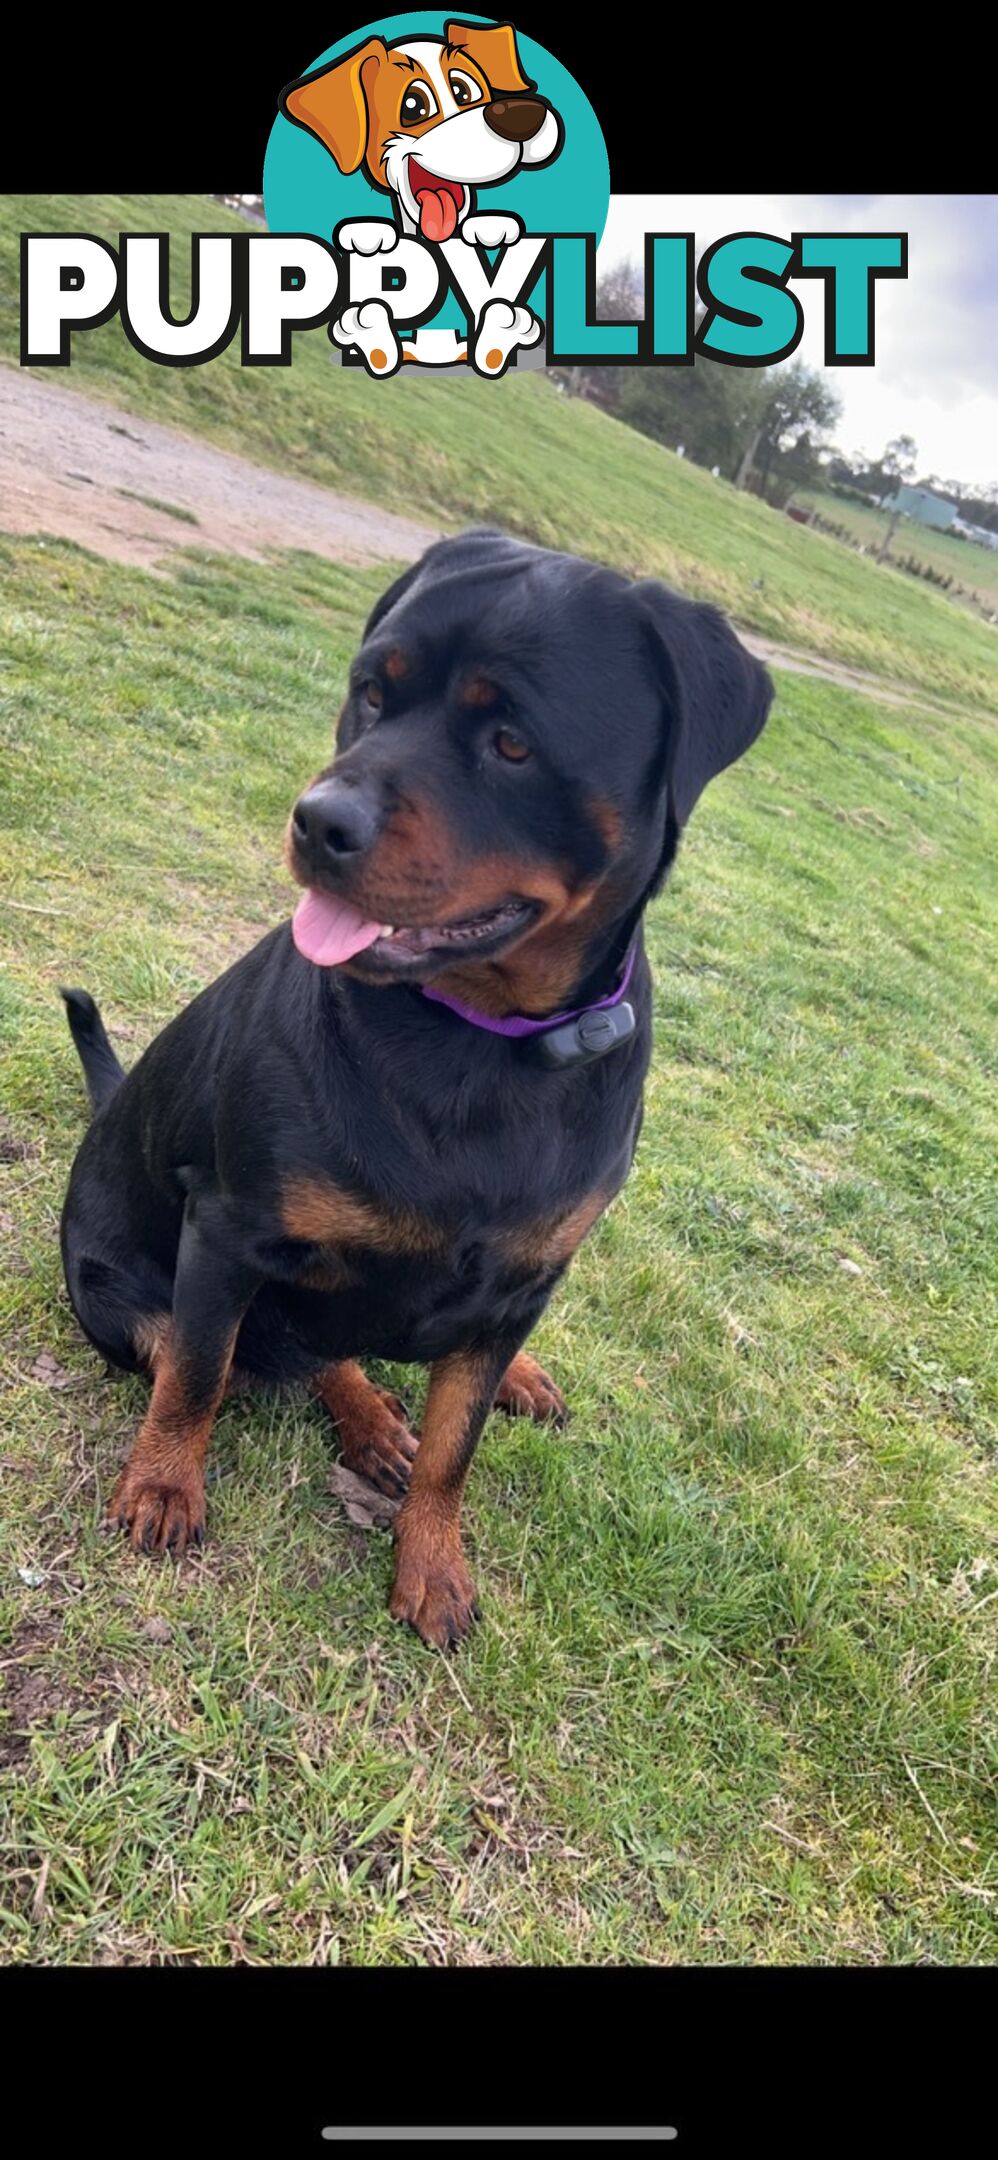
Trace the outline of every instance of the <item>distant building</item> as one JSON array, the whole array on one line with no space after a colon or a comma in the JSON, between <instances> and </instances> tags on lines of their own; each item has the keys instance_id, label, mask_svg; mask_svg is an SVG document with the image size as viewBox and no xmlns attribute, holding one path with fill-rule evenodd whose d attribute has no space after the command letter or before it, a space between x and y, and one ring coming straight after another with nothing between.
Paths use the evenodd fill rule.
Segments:
<instances>
[{"instance_id":1,"label":"distant building","mask_svg":"<svg viewBox=\"0 0 998 2160\"><path fill-rule=\"evenodd\" d=\"M998 532L981 527L957 517L952 528L966 538L998 551Z\"/></svg>"},{"instance_id":2,"label":"distant building","mask_svg":"<svg viewBox=\"0 0 998 2160\"><path fill-rule=\"evenodd\" d=\"M899 512L927 526L942 530L952 527L957 519L956 505L925 488L903 484L894 493L883 500L881 507L889 513Z\"/></svg>"}]
</instances>

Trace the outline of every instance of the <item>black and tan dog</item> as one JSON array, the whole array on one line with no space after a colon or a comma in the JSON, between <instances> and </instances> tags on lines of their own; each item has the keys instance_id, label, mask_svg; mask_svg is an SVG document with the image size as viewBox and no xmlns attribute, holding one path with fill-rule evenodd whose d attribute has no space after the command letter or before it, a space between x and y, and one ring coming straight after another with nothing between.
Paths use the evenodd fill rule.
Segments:
<instances>
[{"instance_id":1,"label":"black and tan dog","mask_svg":"<svg viewBox=\"0 0 998 2160\"><path fill-rule=\"evenodd\" d=\"M459 1640L475 1613L475 1591L462 1554L458 1512L469 1462L491 1406L557 1419L565 1405L523 1346L579 1243L629 1175L650 1046L650 984L640 925L701 789L757 737L771 702L771 681L715 610L589 563L481 531L436 544L376 604L352 672L334 760L296 804L287 835L291 870L306 890L297 910L169 1024L125 1078L89 996L64 993L96 1113L73 1169L62 1225L68 1292L87 1336L113 1364L152 1373L151 1405L110 1503L110 1516L141 1550L178 1553L204 1535L204 1461L216 1412L234 1370L266 1382L311 1381L337 1423L344 1460L390 1493L402 1494L391 1610L437 1646ZM430 1384L421 1438L354 1360L364 1355L429 1364Z\"/></svg>"}]
</instances>

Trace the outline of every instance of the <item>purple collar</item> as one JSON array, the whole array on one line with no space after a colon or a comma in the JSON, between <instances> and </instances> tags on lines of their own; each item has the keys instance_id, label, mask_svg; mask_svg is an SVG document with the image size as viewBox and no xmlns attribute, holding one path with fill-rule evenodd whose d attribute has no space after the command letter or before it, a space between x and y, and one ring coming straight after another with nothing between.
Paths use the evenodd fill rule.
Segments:
<instances>
[{"instance_id":1,"label":"purple collar","mask_svg":"<svg viewBox=\"0 0 998 2160\"><path fill-rule=\"evenodd\" d=\"M425 985L421 987L423 996L445 1006L463 1020L485 1031L507 1037L520 1038L545 1033L589 1013L618 1005L624 998L631 980L636 960L636 947L632 945L626 957L618 987L609 995L584 1007L539 1019L516 1015L501 1019L488 1016Z\"/></svg>"}]
</instances>

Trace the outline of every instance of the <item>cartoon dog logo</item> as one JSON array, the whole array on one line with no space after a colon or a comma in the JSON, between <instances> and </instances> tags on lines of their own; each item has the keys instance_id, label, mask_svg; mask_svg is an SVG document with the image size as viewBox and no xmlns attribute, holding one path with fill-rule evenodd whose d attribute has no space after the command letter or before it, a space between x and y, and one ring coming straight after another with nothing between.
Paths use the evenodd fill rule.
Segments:
<instances>
[{"instance_id":1,"label":"cartoon dog logo","mask_svg":"<svg viewBox=\"0 0 998 2160\"><path fill-rule=\"evenodd\" d=\"M352 51L289 84L280 95L281 113L322 142L344 176L362 170L372 186L390 196L397 222L355 218L338 227L338 246L366 255L392 249L400 232L439 245L457 235L471 246L504 247L522 236L522 221L505 213L477 214L476 191L507 180L521 168L547 166L558 156L565 135L559 115L522 70L512 24L482 25L449 21L440 38L420 34L388 44L377 34ZM374 299L347 308L332 329L338 344L359 346L369 367L388 374L405 358L449 366L467 356L453 331L421 331L400 350L387 307ZM476 329L476 346L488 350L489 372L501 371L514 349L536 343L542 327L530 309L499 299L488 304Z\"/></svg>"}]
</instances>

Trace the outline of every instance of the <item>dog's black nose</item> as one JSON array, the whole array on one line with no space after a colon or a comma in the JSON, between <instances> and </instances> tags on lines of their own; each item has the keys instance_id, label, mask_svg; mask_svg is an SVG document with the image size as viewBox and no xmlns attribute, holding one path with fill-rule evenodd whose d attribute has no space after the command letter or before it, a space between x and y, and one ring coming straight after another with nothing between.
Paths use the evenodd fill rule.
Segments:
<instances>
[{"instance_id":1,"label":"dog's black nose","mask_svg":"<svg viewBox=\"0 0 998 2160\"><path fill-rule=\"evenodd\" d=\"M292 813L292 826L298 851L315 868L344 857L363 853L372 845L380 828L379 806L366 789L334 778L314 784L299 800Z\"/></svg>"},{"instance_id":2,"label":"dog's black nose","mask_svg":"<svg viewBox=\"0 0 998 2160\"><path fill-rule=\"evenodd\" d=\"M487 125L502 138L516 142L526 141L538 133L546 115L547 107L540 99L529 97L508 97L492 101L484 108L484 115Z\"/></svg>"}]
</instances>

